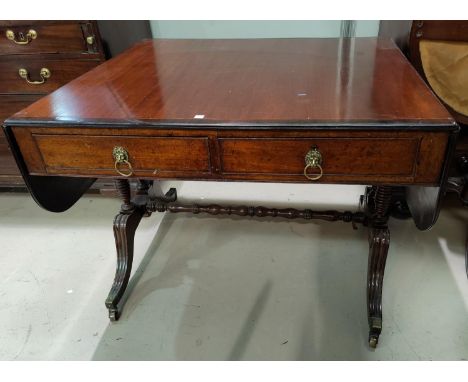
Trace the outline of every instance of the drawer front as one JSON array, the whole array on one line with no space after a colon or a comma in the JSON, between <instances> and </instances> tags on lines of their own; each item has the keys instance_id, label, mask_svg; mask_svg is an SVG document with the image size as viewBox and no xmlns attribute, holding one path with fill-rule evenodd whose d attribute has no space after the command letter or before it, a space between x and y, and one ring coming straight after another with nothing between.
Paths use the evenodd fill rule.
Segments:
<instances>
[{"instance_id":1,"label":"drawer front","mask_svg":"<svg viewBox=\"0 0 468 382\"><path fill-rule=\"evenodd\" d=\"M181 176L192 173L210 173L210 165L208 139L195 137L149 137L127 136L65 136L43 135L32 135L43 160L44 168L48 174L75 174L118 175L114 167L113 149L117 146L123 147L128 154L128 160L131 164L135 176L156 176L160 177L175 176ZM123 165L121 170L126 172L127 166Z\"/></svg>"},{"instance_id":2,"label":"drawer front","mask_svg":"<svg viewBox=\"0 0 468 382\"><path fill-rule=\"evenodd\" d=\"M426 132L388 131L384 132L348 131L289 132L226 130L162 129L142 128L28 127L12 128L29 172L34 175L93 176L118 176L114 168L113 149L117 146L123 147L127 152L134 171L132 176L149 178L198 179L310 183L385 184L403 185L408 184L439 185L447 153L447 146L450 134L446 132ZM305 157L314 146L320 152L322 157L323 177L314 181L304 176ZM316 174L316 169L310 169L309 175Z\"/></svg>"},{"instance_id":3,"label":"drawer front","mask_svg":"<svg viewBox=\"0 0 468 382\"><path fill-rule=\"evenodd\" d=\"M21 56L14 59L5 60L0 62L0 93L17 93L46 94L56 89L93 68L99 64L99 60L63 60L34 57ZM20 69L25 69L27 72L27 78L31 81L37 82L34 84L28 83L26 79L21 77L19 73ZM50 74L49 78L45 78L40 75L42 67L47 69Z\"/></svg>"},{"instance_id":4,"label":"drawer front","mask_svg":"<svg viewBox=\"0 0 468 382\"><path fill-rule=\"evenodd\" d=\"M220 171L224 179L262 181L339 183L362 184L412 184L416 183L430 185L439 183L447 147L448 137L447 133L424 133L420 132L410 133L362 133L350 134L345 132L327 133L294 138L284 138L256 137L242 138L228 137L219 139L220 163ZM320 169L309 168L307 172L309 176L317 179L307 179L304 175L306 155L314 146L321 152L323 175L319 177Z\"/></svg>"},{"instance_id":5,"label":"drawer front","mask_svg":"<svg viewBox=\"0 0 468 382\"><path fill-rule=\"evenodd\" d=\"M0 134L0 177L6 175L20 175L20 173L13 156L10 150L7 142L2 130Z\"/></svg>"},{"instance_id":6,"label":"drawer front","mask_svg":"<svg viewBox=\"0 0 468 382\"><path fill-rule=\"evenodd\" d=\"M419 144L418 138L394 138L390 140L384 140L376 138L342 138L336 139L330 138L286 139L259 138L261 139L221 139L220 144L222 152L222 172L227 173L271 174L298 175L303 174L306 155L312 147L316 146L322 155L324 175L402 175L411 176L414 172Z\"/></svg>"},{"instance_id":7,"label":"drawer front","mask_svg":"<svg viewBox=\"0 0 468 382\"><path fill-rule=\"evenodd\" d=\"M0 55L11 54L64 53L83 53L88 52L88 44L85 37L93 36L84 25L76 22L64 24L41 24L4 26L0 26Z\"/></svg>"},{"instance_id":8,"label":"drawer front","mask_svg":"<svg viewBox=\"0 0 468 382\"><path fill-rule=\"evenodd\" d=\"M2 124L4 120L19 111L36 101L42 97L41 95L0 95L0 124Z\"/></svg>"}]
</instances>

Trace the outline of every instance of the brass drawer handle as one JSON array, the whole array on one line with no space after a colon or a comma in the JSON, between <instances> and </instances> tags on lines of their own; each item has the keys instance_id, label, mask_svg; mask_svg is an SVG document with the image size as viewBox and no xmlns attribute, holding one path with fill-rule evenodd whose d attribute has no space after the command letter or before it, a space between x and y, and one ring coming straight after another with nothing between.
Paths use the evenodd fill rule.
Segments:
<instances>
[{"instance_id":1,"label":"brass drawer handle","mask_svg":"<svg viewBox=\"0 0 468 382\"><path fill-rule=\"evenodd\" d=\"M15 44L22 45L26 45L30 43L33 40L37 38L37 33L35 30L31 29L26 33L28 34L24 35L21 31L19 34L19 38L17 41L14 31L10 30L7 30L5 34L7 39L14 42Z\"/></svg>"},{"instance_id":2,"label":"brass drawer handle","mask_svg":"<svg viewBox=\"0 0 468 382\"><path fill-rule=\"evenodd\" d=\"M29 77L29 74L27 70L23 68L20 68L18 73L20 77L26 80L28 84L36 85L40 85L45 83L47 79L51 77L51 73L49 69L45 68L41 68L40 73L41 81L31 81Z\"/></svg>"},{"instance_id":3,"label":"brass drawer handle","mask_svg":"<svg viewBox=\"0 0 468 382\"><path fill-rule=\"evenodd\" d=\"M313 181L317 180L321 178L323 174L323 170L321 166L322 162L322 156L320 152L317 147L314 146L306 155L305 158L305 163L306 165L304 169L304 176L308 179ZM313 175L309 175L308 172L308 168L313 169L318 168L320 172L319 174Z\"/></svg>"},{"instance_id":4,"label":"brass drawer handle","mask_svg":"<svg viewBox=\"0 0 468 382\"><path fill-rule=\"evenodd\" d=\"M128 153L123 147L119 146L115 146L113 149L113 157L115 160L114 168L117 173L122 176L127 177L131 176L133 173L133 169L131 164L129 161L129 157ZM122 172L119 167L123 164L127 166L126 172Z\"/></svg>"}]
</instances>

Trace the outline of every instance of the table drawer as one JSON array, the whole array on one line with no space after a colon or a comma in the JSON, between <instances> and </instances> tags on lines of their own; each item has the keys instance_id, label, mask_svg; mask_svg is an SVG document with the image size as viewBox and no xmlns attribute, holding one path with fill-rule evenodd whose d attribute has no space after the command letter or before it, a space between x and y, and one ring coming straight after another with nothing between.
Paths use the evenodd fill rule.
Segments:
<instances>
[{"instance_id":1,"label":"table drawer","mask_svg":"<svg viewBox=\"0 0 468 382\"><path fill-rule=\"evenodd\" d=\"M33 138L40 153L46 173L51 174L72 174L118 175L114 167L115 163L112 150L116 147L123 147L128 154L128 160L131 164L134 176L155 176L159 177L174 176L181 176L192 173L210 173L210 165L208 138L200 137L151 137L129 136L87 136L71 135L61 136L33 134ZM128 171L128 166L124 164L118 168L124 172Z\"/></svg>"},{"instance_id":2,"label":"table drawer","mask_svg":"<svg viewBox=\"0 0 468 382\"><path fill-rule=\"evenodd\" d=\"M136 177L157 178L203 179L278 182L372 184L414 184L435 185L439 184L449 137L447 132L386 131L378 132L356 131L324 131L310 132L294 131L281 133L258 131L227 130L159 129L145 128L129 129L121 128L31 127L13 127L13 132L29 171L33 175L115 176L113 149L117 146L123 147L127 152ZM304 176L305 157L314 146L321 152L323 175L320 179L312 180ZM316 169L310 169L309 175L317 174Z\"/></svg>"},{"instance_id":3,"label":"table drawer","mask_svg":"<svg viewBox=\"0 0 468 382\"><path fill-rule=\"evenodd\" d=\"M64 53L83 53L88 52L86 37L92 36L82 24L74 22L63 24L44 24L0 26L0 55L13 54Z\"/></svg>"},{"instance_id":4,"label":"table drawer","mask_svg":"<svg viewBox=\"0 0 468 382\"><path fill-rule=\"evenodd\" d=\"M4 60L0 62L0 93L15 93L46 94L56 89L93 68L99 64L99 60L67 60L51 59L40 57L34 57L20 56L13 59ZM26 79L21 77L19 73L20 69L25 69L27 72L27 78L31 81L37 82L34 84L28 83ZM40 73L43 68L47 69L51 75L47 78L41 77Z\"/></svg>"},{"instance_id":5,"label":"table drawer","mask_svg":"<svg viewBox=\"0 0 468 382\"><path fill-rule=\"evenodd\" d=\"M324 175L405 175L409 176L413 174L419 147L419 138L393 138L389 141L376 138L314 138L292 139L258 138L256 139L221 139L220 143L222 151L222 172L227 173L245 173L299 175L303 174L305 163L305 156L312 147L316 146L322 155Z\"/></svg>"}]
</instances>

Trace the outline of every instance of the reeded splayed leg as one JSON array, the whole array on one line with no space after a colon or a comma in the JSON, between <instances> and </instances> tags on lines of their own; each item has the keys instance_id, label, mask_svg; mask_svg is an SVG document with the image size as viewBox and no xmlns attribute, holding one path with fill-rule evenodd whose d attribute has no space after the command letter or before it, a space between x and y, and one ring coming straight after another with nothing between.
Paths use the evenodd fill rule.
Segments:
<instances>
[{"instance_id":1,"label":"reeded splayed leg","mask_svg":"<svg viewBox=\"0 0 468 382\"><path fill-rule=\"evenodd\" d=\"M369 346L375 349L382 329L382 296L383 280L386 261L390 240L390 233L388 229L374 228L370 228L369 233L369 249L367 292L368 315L369 329Z\"/></svg>"},{"instance_id":2,"label":"reeded splayed leg","mask_svg":"<svg viewBox=\"0 0 468 382\"><path fill-rule=\"evenodd\" d=\"M382 328L382 295L384 272L390 240L390 233L387 224L392 196L392 187L388 186L378 186L368 190L367 201L367 205L370 216L369 233L369 254L368 265L367 288L368 321L369 325L369 346L374 349L377 345Z\"/></svg>"},{"instance_id":3,"label":"reeded splayed leg","mask_svg":"<svg viewBox=\"0 0 468 382\"><path fill-rule=\"evenodd\" d=\"M117 253L117 264L115 276L113 284L105 303L109 311L109 317L111 321L115 321L119 319L122 307L117 306L123 296L129 280L132 267L134 243L134 235L140 221L144 214L145 210L131 203L130 198L131 197L130 186L128 180L119 180L116 180L116 187L123 201L120 212L115 218L113 227Z\"/></svg>"},{"instance_id":4,"label":"reeded splayed leg","mask_svg":"<svg viewBox=\"0 0 468 382\"><path fill-rule=\"evenodd\" d=\"M468 233L467 235L465 247L465 269L467 277L468 277Z\"/></svg>"}]
</instances>

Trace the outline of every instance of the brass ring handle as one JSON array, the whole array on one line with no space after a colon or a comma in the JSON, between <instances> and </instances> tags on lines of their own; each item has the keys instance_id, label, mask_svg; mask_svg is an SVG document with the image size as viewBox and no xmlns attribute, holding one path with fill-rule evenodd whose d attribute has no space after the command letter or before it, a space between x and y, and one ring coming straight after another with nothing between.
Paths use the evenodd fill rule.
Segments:
<instances>
[{"instance_id":1,"label":"brass ring handle","mask_svg":"<svg viewBox=\"0 0 468 382\"><path fill-rule=\"evenodd\" d=\"M40 85L45 83L47 79L51 77L51 73L49 69L45 68L41 68L40 73L41 81L31 81L29 77L29 72L24 68L20 68L18 72L19 76L27 81L28 84L36 85Z\"/></svg>"},{"instance_id":2,"label":"brass ring handle","mask_svg":"<svg viewBox=\"0 0 468 382\"><path fill-rule=\"evenodd\" d=\"M133 169L131 164L129 161L125 160L121 162L119 162L116 160L114 165L116 172L122 176L127 177L131 176L133 173ZM122 163L127 165L128 166L127 173L122 172L118 167Z\"/></svg>"},{"instance_id":3,"label":"brass ring handle","mask_svg":"<svg viewBox=\"0 0 468 382\"><path fill-rule=\"evenodd\" d=\"M14 31L10 30L6 30L5 34L7 39L14 42L15 44L22 45L26 45L30 43L33 40L37 38L37 33L35 30L31 29L26 33L28 34L24 35L21 31L19 34L19 40L17 40Z\"/></svg>"},{"instance_id":4,"label":"brass ring handle","mask_svg":"<svg viewBox=\"0 0 468 382\"><path fill-rule=\"evenodd\" d=\"M321 178L323 174L323 170L321 165L322 163L322 155L318 148L314 146L306 155L305 158L305 163L306 165L304 169L304 176L308 179L313 181L317 180ZM314 169L317 168L320 170L320 173L315 175L310 175L307 173L308 169Z\"/></svg>"},{"instance_id":5,"label":"brass ring handle","mask_svg":"<svg viewBox=\"0 0 468 382\"><path fill-rule=\"evenodd\" d=\"M118 174L122 176L127 177L131 176L133 173L133 168L129 160L128 152L122 147L120 146L115 146L113 150L113 157L115 160L114 166L115 170ZM119 169L119 165L120 165L124 163L127 167L127 172L124 172Z\"/></svg>"},{"instance_id":6,"label":"brass ring handle","mask_svg":"<svg viewBox=\"0 0 468 382\"><path fill-rule=\"evenodd\" d=\"M314 167L320 169L320 173L314 176L310 176L307 172L308 169L313 167L312 165L308 163L304 169L304 176L308 179L313 181L317 180L321 178L323 174L323 170L320 164L319 166L318 164L315 166Z\"/></svg>"}]
</instances>

